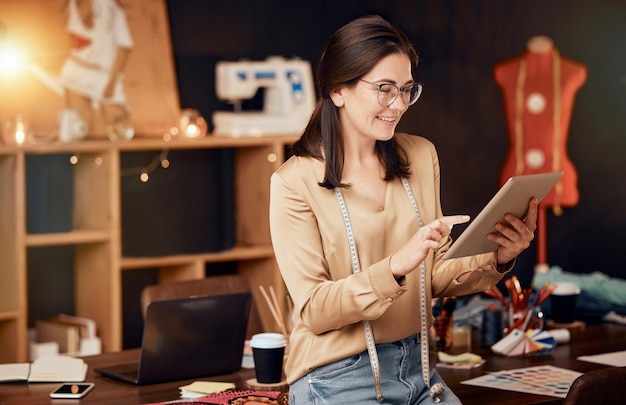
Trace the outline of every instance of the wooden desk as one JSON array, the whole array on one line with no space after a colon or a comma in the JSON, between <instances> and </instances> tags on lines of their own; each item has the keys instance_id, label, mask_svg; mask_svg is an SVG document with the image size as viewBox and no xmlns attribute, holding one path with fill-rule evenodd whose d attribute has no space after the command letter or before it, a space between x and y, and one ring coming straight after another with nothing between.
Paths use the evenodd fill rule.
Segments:
<instances>
[{"instance_id":1,"label":"wooden desk","mask_svg":"<svg viewBox=\"0 0 626 405\"><path fill-rule=\"evenodd\" d=\"M139 349L120 352L84 357L89 367L86 381L95 383L94 389L84 398L79 400L71 399L50 399L49 395L60 383L8 383L0 384L0 405L6 405L108 405L135 405L152 403L162 401L175 400L179 398L179 387L200 379L201 378L149 385L139 386L118 381L102 376L94 371L95 368L138 361L139 357ZM211 377L210 379L216 381L232 382L238 387L245 387L246 380L254 377L254 370L248 369L242 369L236 373Z\"/></svg>"},{"instance_id":2,"label":"wooden desk","mask_svg":"<svg viewBox=\"0 0 626 405\"><path fill-rule=\"evenodd\" d=\"M444 369L438 370L444 380L462 401L464 405L472 405L497 404L501 405L536 404L562 404L562 399L553 397L465 385L460 382L483 375L487 371L496 371L529 367L541 365L548 365L583 372L599 369L607 366L577 360L578 356L591 355L626 350L626 326L600 323L602 324L587 325L585 329L571 331L571 341L567 344L561 344L557 346L551 355L534 357L507 357L495 355L488 349L480 347L480 334L473 334L473 352L482 356L488 361L481 367L473 370L458 370Z\"/></svg>"},{"instance_id":3,"label":"wooden desk","mask_svg":"<svg viewBox=\"0 0 626 405\"><path fill-rule=\"evenodd\" d=\"M486 364L478 369L470 370L459 370L441 369L440 373L449 386L460 398L464 405L485 404L558 404L563 401L559 398L464 385L460 381L480 376L486 371L495 371L549 364L563 368L584 372L602 368L606 366L575 360L579 356L626 350L626 326L611 324L587 325L585 330L572 332L571 343L559 345L550 356L513 358L497 356L480 346L479 334L474 334L474 352L486 358ZM138 359L138 349L121 352L85 357L89 367L87 381L96 383L94 390L81 400L51 400L48 395L59 383L8 383L0 384L0 405L64 405L68 404L79 405L137 405L178 399L179 395L178 387L199 379L195 379L142 386L137 386L117 381L101 376L93 371L96 367L113 365ZM227 375L210 377L215 381L226 381L235 383L237 387L245 389L245 381L254 377L254 371L250 369Z\"/></svg>"}]
</instances>

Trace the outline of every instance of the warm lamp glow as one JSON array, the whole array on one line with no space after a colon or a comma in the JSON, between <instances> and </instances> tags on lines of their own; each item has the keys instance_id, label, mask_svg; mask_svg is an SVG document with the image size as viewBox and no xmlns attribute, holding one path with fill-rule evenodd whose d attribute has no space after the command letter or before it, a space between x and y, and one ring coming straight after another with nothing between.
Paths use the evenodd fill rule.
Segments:
<instances>
[{"instance_id":1,"label":"warm lamp glow","mask_svg":"<svg viewBox=\"0 0 626 405\"><path fill-rule=\"evenodd\" d=\"M178 133L171 135L176 135L180 138L184 138L195 139L204 137L207 134L208 126L206 121L198 111L194 109L185 109L181 111L178 129Z\"/></svg>"},{"instance_id":2,"label":"warm lamp glow","mask_svg":"<svg viewBox=\"0 0 626 405\"><path fill-rule=\"evenodd\" d=\"M23 68L24 64L24 58L22 53L17 46L15 46L9 43L4 44L0 45L0 71L5 72L15 72Z\"/></svg>"},{"instance_id":3,"label":"warm lamp glow","mask_svg":"<svg viewBox=\"0 0 626 405\"><path fill-rule=\"evenodd\" d=\"M2 139L5 144L14 144L21 145L27 142L29 135L29 127L28 120L22 115L18 114L18 115L9 120L5 122L4 127L3 135Z\"/></svg>"},{"instance_id":4,"label":"warm lamp glow","mask_svg":"<svg viewBox=\"0 0 626 405\"><path fill-rule=\"evenodd\" d=\"M187 137L194 138L198 136L200 132L200 131L197 125L193 124L189 124L185 129L186 135Z\"/></svg>"},{"instance_id":5,"label":"warm lamp glow","mask_svg":"<svg viewBox=\"0 0 626 405\"><path fill-rule=\"evenodd\" d=\"M26 127L24 122L22 121L18 121L17 123L16 121L15 134L15 139L17 144L23 144L25 140L26 136Z\"/></svg>"}]
</instances>

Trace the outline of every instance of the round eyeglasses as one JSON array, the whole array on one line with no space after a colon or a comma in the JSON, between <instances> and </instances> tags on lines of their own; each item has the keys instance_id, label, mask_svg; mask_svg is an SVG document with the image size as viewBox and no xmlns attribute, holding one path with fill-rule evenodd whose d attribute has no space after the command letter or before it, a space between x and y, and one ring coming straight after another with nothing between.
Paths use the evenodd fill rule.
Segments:
<instances>
[{"instance_id":1,"label":"round eyeglasses","mask_svg":"<svg viewBox=\"0 0 626 405\"><path fill-rule=\"evenodd\" d=\"M379 104L383 106L389 106L395 101L401 92L403 102L408 106L413 105L419 98L423 90L423 85L420 83L415 83L409 86L400 88L396 85L391 83L383 83L379 84L370 82L359 78L359 80L374 86L378 87L377 97Z\"/></svg>"}]
</instances>

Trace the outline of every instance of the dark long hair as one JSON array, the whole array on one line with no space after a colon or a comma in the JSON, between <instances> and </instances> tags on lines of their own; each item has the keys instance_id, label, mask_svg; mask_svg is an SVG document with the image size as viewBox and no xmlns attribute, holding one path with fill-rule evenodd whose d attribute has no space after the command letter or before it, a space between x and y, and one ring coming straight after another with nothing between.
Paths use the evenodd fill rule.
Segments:
<instances>
[{"instance_id":1,"label":"dark long hair","mask_svg":"<svg viewBox=\"0 0 626 405\"><path fill-rule=\"evenodd\" d=\"M392 54L399 53L407 55L411 62L412 72L417 68L418 57L409 39L402 31L379 16L372 15L358 18L342 27L331 37L320 59L316 76L316 84L320 97L302 136L294 145L293 151L295 155L311 157L325 161L325 176L320 186L331 189L338 187L349 187L341 182L344 160L344 148L338 112L330 97L332 91L343 85L353 85L368 72L383 58ZM393 139L386 141L376 141L375 149L379 159L385 168L385 180L389 181L396 177L410 175L408 157L400 145Z\"/></svg>"}]
</instances>

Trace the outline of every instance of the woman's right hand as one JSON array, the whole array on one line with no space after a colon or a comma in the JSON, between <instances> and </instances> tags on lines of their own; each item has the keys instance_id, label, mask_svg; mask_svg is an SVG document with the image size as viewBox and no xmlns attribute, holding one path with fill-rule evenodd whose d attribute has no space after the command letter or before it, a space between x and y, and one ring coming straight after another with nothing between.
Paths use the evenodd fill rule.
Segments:
<instances>
[{"instance_id":1,"label":"woman's right hand","mask_svg":"<svg viewBox=\"0 0 626 405\"><path fill-rule=\"evenodd\" d=\"M420 263L425 259L431 249L436 251L441 240L449 235L454 225L468 222L471 218L467 215L454 215L452 216L444 216L435 220L429 224L421 227L399 251L392 255L390 261L390 265L392 272L396 278L402 277L417 268Z\"/></svg>"}]
</instances>

